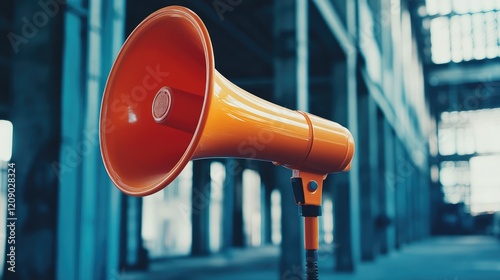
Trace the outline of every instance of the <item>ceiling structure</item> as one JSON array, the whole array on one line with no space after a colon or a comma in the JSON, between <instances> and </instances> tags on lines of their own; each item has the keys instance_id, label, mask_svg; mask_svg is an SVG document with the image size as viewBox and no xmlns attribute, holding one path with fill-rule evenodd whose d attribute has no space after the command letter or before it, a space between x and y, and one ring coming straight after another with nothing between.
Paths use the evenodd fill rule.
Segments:
<instances>
[{"instance_id":1,"label":"ceiling structure","mask_svg":"<svg viewBox=\"0 0 500 280\"><path fill-rule=\"evenodd\" d=\"M427 87L427 93L435 115L445 111L466 111L500 107L500 1L492 0L473 1L459 0L421 0L412 2L415 23L420 29L422 35L420 39L421 50L424 58Z\"/></svg>"},{"instance_id":2,"label":"ceiling structure","mask_svg":"<svg viewBox=\"0 0 500 280\"><path fill-rule=\"evenodd\" d=\"M284 48L277 48L274 44L287 44L291 50L295 48L294 42L286 39L275 39L273 27L274 26L273 5L268 1L256 0L254 1L186 1L186 5L202 18L210 34L213 46L216 68L219 72L237 85L254 94L267 100L273 100L274 68L275 50ZM332 77L332 61L345 58L343 51L320 14L316 5L309 5L309 83L311 108L322 108L325 103L330 101L331 95L324 93L331 91ZM148 1L148 5L143 5L137 0L129 0L127 6L134 8L127 10L127 20L126 33L129 34L143 19L156 10L174 3L176 1ZM235 6L228 6L231 2ZM321 110L315 114L322 114Z\"/></svg>"}]
</instances>

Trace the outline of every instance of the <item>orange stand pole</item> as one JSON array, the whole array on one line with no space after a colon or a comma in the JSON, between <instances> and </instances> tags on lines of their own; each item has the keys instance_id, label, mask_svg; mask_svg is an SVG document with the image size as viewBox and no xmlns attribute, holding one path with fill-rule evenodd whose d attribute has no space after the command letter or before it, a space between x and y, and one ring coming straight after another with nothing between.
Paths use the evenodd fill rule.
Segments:
<instances>
[{"instance_id":1,"label":"orange stand pole","mask_svg":"<svg viewBox=\"0 0 500 280\"><path fill-rule=\"evenodd\" d=\"M318 239L319 233L319 221L318 217L304 217L304 227L305 249L308 250L317 250L319 247L319 243Z\"/></svg>"},{"instance_id":2,"label":"orange stand pole","mask_svg":"<svg viewBox=\"0 0 500 280\"><path fill-rule=\"evenodd\" d=\"M321 216L322 185L326 175L317 174L295 170L293 170L292 186L296 203L300 206L301 214L304 218L304 242L306 253L306 280L317 280L318 278L317 251L319 247L319 221L318 217Z\"/></svg>"}]
</instances>

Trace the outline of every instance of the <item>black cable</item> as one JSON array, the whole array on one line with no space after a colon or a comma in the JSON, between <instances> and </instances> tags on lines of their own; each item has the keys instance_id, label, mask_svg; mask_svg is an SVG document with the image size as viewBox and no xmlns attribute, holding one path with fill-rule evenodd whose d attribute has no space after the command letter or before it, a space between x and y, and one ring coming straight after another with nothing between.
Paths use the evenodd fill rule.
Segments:
<instances>
[{"instance_id":1,"label":"black cable","mask_svg":"<svg viewBox=\"0 0 500 280\"><path fill-rule=\"evenodd\" d=\"M317 261L318 259L317 254L317 250L306 250L306 280L318 280L318 265Z\"/></svg>"}]
</instances>

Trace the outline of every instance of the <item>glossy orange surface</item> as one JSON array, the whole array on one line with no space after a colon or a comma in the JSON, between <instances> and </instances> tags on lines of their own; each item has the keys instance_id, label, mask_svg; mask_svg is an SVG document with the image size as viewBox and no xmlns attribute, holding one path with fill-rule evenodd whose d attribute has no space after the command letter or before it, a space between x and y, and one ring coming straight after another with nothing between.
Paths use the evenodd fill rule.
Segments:
<instances>
[{"instance_id":1,"label":"glossy orange surface","mask_svg":"<svg viewBox=\"0 0 500 280\"><path fill-rule=\"evenodd\" d=\"M115 185L127 194L141 196L151 194L165 187L178 176L189 160L216 157L231 157L271 161L291 169L301 170L303 174L312 174L321 178L328 173L348 170L354 151L354 141L348 130L338 124L307 113L281 107L257 97L234 85L215 70L212 47L207 30L196 14L184 7L172 6L157 11L144 20L130 35L119 54L111 71L103 98L100 123L100 140L102 154L106 169ZM317 194L307 194L307 203L321 204L321 188ZM158 95L166 87L169 91L168 96Z\"/></svg>"},{"instance_id":2,"label":"glossy orange surface","mask_svg":"<svg viewBox=\"0 0 500 280\"><path fill-rule=\"evenodd\" d=\"M306 250L317 250L319 247L319 240L318 242L319 234L319 218L317 217L304 217L304 246Z\"/></svg>"}]
</instances>

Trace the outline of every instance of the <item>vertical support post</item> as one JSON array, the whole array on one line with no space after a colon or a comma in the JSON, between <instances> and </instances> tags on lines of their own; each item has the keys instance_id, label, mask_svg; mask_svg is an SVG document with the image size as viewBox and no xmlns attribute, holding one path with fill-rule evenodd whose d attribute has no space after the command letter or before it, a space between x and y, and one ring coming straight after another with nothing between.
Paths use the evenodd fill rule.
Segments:
<instances>
[{"instance_id":1,"label":"vertical support post","mask_svg":"<svg viewBox=\"0 0 500 280\"><path fill-rule=\"evenodd\" d=\"M244 232L243 211L243 168L239 168L239 171L233 174L234 199L233 226L233 234L232 245L235 247L241 247L239 248L245 247L245 236ZM241 160L235 161L241 166Z\"/></svg>"},{"instance_id":2,"label":"vertical support post","mask_svg":"<svg viewBox=\"0 0 500 280\"><path fill-rule=\"evenodd\" d=\"M361 260L365 260L369 261L374 260L378 249L378 232L376 226L376 220L379 211L378 202L378 154L377 107L374 99L366 92L361 92L358 96L358 106L359 126L359 143L358 148L360 167L360 195L360 208L361 214L360 218L361 232Z\"/></svg>"},{"instance_id":3,"label":"vertical support post","mask_svg":"<svg viewBox=\"0 0 500 280\"><path fill-rule=\"evenodd\" d=\"M263 199L263 206L264 204L263 211L263 244L272 244L272 222L271 195L272 189L270 184L265 184L264 186Z\"/></svg>"},{"instance_id":4,"label":"vertical support post","mask_svg":"<svg viewBox=\"0 0 500 280\"><path fill-rule=\"evenodd\" d=\"M309 111L308 71L309 69L308 62L308 0L296 0L296 20L297 54L296 77L297 75L297 109L303 111Z\"/></svg>"},{"instance_id":5,"label":"vertical support post","mask_svg":"<svg viewBox=\"0 0 500 280\"><path fill-rule=\"evenodd\" d=\"M120 269L120 257L122 254L122 250L120 247L121 209L123 206L121 202L124 195L120 190L113 185L109 179L107 174L103 169L103 187L109 187L109 196L105 203L109 206L106 220L107 228L107 257L106 261L105 274L109 278L114 278ZM125 38L125 18L126 0L115 0L107 4L111 8L106 8L104 18L114 23L112 24L105 23L103 26L104 37L103 35L103 45L108 47L102 48L103 52L102 57L107 59L101 59L102 72L107 73L111 67L118 53ZM103 89L108 76L104 74L101 78L101 89Z\"/></svg>"},{"instance_id":6,"label":"vertical support post","mask_svg":"<svg viewBox=\"0 0 500 280\"><path fill-rule=\"evenodd\" d=\"M395 158L394 154L395 150L394 146L395 144L395 137L394 132L387 120L384 120L384 140L385 146L384 150L385 166L385 171L384 175L385 179L385 184L386 192L385 190L386 211L388 219L390 219L390 224L387 228L388 251L393 250L396 246L396 203L395 193L396 183L395 162Z\"/></svg>"},{"instance_id":7,"label":"vertical support post","mask_svg":"<svg viewBox=\"0 0 500 280\"><path fill-rule=\"evenodd\" d=\"M370 221L373 232L372 247L371 251L373 255L373 259L375 259L380 250L380 239L379 230L376 225L376 221L380 214L379 188L380 190L379 177L379 139L378 135L380 134L379 129L378 108L373 96L370 95L368 100L369 130L369 158L370 182L371 212L371 217Z\"/></svg>"},{"instance_id":8,"label":"vertical support post","mask_svg":"<svg viewBox=\"0 0 500 280\"><path fill-rule=\"evenodd\" d=\"M2 227L2 240L6 245L5 249L15 245L15 267L8 264L10 250L3 251L3 279L51 279L55 277L58 235L58 192L62 187L51 165L59 160L59 144L63 138L60 133L61 124L60 79L62 54L61 50L63 14L57 14L43 22L43 28L38 28L32 25L32 16L41 9L37 2L21 0L2 2L3 15L8 15L7 25L3 24L4 43L2 50L2 58L8 56L5 67L8 73L2 71L2 85L10 84L10 89L2 86L2 99L10 103L1 105L8 107L9 120L13 123L14 142L11 162L15 164L15 195L16 201L15 222L15 244L7 244L6 239L9 233L7 227ZM29 19L31 27L26 27ZM15 273L8 270L11 266ZM5 99L7 93L11 97ZM44 50L41 56L39 50ZM2 183L8 183L3 178ZM11 31L17 38L12 36Z\"/></svg>"},{"instance_id":9,"label":"vertical support post","mask_svg":"<svg viewBox=\"0 0 500 280\"><path fill-rule=\"evenodd\" d=\"M234 234L233 228L234 212L235 206L234 197L235 189L234 176L235 172L240 171L235 168L238 168L236 159L229 158L225 160L225 166L226 174L224 182L223 192L222 231L222 250L226 252L230 250L232 246L232 242Z\"/></svg>"},{"instance_id":10,"label":"vertical support post","mask_svg":"<svg viewBox=\"0 0 500 280\"><path fill-rule=\"evenodd\" d=\"M60 176L59 203L59 210L58 225L57 258L56 279L86 279L99 277L114 278L119 274L122 239L120 232L123 228L121 222L123 195L111 183L102 163L98 143L100 101L103 88L107 78L107 74L124 39L125 0L105 2L93 0L88 2L88 7L83 6L85 1L73 1L64 4L75 8L71 9L59 6L60 11L65 11L65 39L63 43L64 51L62 83L62 132L64 141L61 151L60 162L54 163L53 167ZM137 244L141 245L140 226L140 203L135 214L139 218L135 236ZM81 9L89 11L83 16L73 12ZM75 103L85 103L84 110L74 107ZM87 31L85 36L81 36L81 30Z\"/></svg>"},{"instance_id":11,"label":"vertical support post","mask_svg":"<svg viewBox=\"0 0 500 280\"><path fill-rule=\"evenodd\" d=\"M209 233L209 213L211 180L210 175L210 160L198 160L193 162L193 179L192 214L192 242L191 255L197 256L210 254Z\"/></svg>"},{"instance_id":12,"label":"vertical support post","mask_svg":"<svg viewBox=\"0 0 500 280\"><path fill-rule=\"evenodd\" d=\"M63 47L65 51L63 56L62 77L61 139L62 139L60 157L57 165L66 166L71 150L63 147L71 147L81 140L83 112L83 107L73 105L82 102L81 97L85 95L83 82L81 77L86 76L83 72L85 63L83 59L84 45L85 40L79 32L84 28L82 18L66 8L65 15L64 36ZM58 211L58 229L56 279L78 279L78 268L77 257L79 234L80 227L78 214L81 208L80 193L82 189L81 176L81 166L77 166L59 174L59 191L58 208L65 211ZM78 5L82 1L75 1L74 5Z\"/></svg>"},{"instance_id":13,"label":"vertical support post","mask_svg":"<svg viewBox=\"0 0 500 280\"><path fill-rule=\"evenodd\" d=\"M418 226L418 214L415 210L415 206L419 199L419 195L416 191L416 177L415 166L410 158L408 158L409 174L407 178L406 185L406 197L407 201L406 206L406 215L405 219L407 223L407 233L406 242L409 243L413 242L415 239L415 233Z\"/></svg>"},{"instance_id":14,"label":"vertical support post","mask_svg":"<svg viewBox=\"0 0 500 280\"><path fill-rule=\"evenodd\" d=\"M402 188L401 179L398 174L401 170L400 166L401 162L401 149L399 145L399 140L397 136L395 136L394 141L394 152L392 156L394 157L395 163L393 174L395 198L394 196L395 211L395 215L394 222L396 234L395 245L396 249L401 249L403 241L402 240L402 229L403 231L402 222L402 200L401 196L402 192Z\"/></svg>"},{"instance_id":15,"label":"vertical support post","mask_svg":"<svg viewBox=\"0 0 500 280\"><path fill-rule=\"evenodd\" d=\"M418 169L415 168L415 169L412 175L412 187L411 192L413 197L412 202L412 206L411 213L412 217L409 219L413 219L411 239L411 242L418 240L420 235L421 227L421 219L419 206L421 198L420 192L418 184L419 184L418 180L419 174Z\"/></svg>"},{"instance_id":16,"label":"vertical support post","mask_svg":"<svg viewBox=\"0 0 500 280\"><path fill-rule=\"evenodd\" d=\"M275 68L275 87L274 91L275 103L288 108L297 108L307 110L308 105L307 98L307 63L307 0L296 0L294 1L274 1L274 36L276 45ZM302 277L304 272L303 261L302 230L302 224L294 200L292 191L290 187L290 171L281 168L276 170L275 183L280 187L282 212L281 225L282 235L280 269L280 279L295 276Z\"/></svg>"},{"instance_id":17,"label":"vertical support post","mask_svg":"<svg viewBox=\"0 0 500 280\"><path fill-rule=\"evenodd\" d=\"M433 182L431 178L430 171L431 166L429 163L431 154L427 153L427 161L424 165L424 170L421 171L422 173L420 177L420 182L419 186L422 190L422 195L423 195L421 203L422 218L423 218L422 238L427 238L431 233L432 220L431 219L431 204L431 194L432 196L431 190Z\"/></svg>"},{"instance_id":18,"label":"vertical support post","mask_svg":"<svg viewBox=\"0 0 500 280\"><path fill-rule=\"evenodd\" d=\"M360 218L359 211L360 207L359 202L359 190L360 186L359 181L360 176L359 161L360 157L365 155L356 152L353 157L350 171L348 172L349 180L349 188L350 196L349 196L351 212L351 221L352 256L354 263L354 270L356 264L360 259ZM358 50L354 48L346 54L347 96L347 127L355 139L359 139L358 134L357 103L358 79L358 71L357 67L358 61ZM349 34L358 34L357 17L357 1L346 1L346 20L347 30Z\"/></svg>"},{"instance_id":19,"label":"vertical support post","mask_svg":"<svg viewBox=\"0 0 500 280\"><path fill-rule=\"evenodd\" d=\"M361 236L361 260L373 260L373 228L371 208L372 208L371 189L370 155L369 147L371 139L369 133L369 128L368 101L369 97L367 92L359 92L358 104L359 132L358 148L357 152L361 154L359 168L364 171L360 173L359 183L360 215L360 229L363 233Z\"/></svg>"},{"instance_id":20,"label":"vertical support post","mask_svg":"<svg viewBox=\"0 0 500 280\"><path fill-rule=\"evenodd\" d=\"M260 165L260 170L261 178L263 186L263 200L264 204L263 209L263 244L272 244L272 211L271 198L271 194L273 190L274 181L273 175L274 175L268 167L267 163Z\"/></svg>"},{"instance_id":21,"label":"vertical support post","mask_svg":"<svg viewBox=\"0 0 500 280\"><path fill-rule=\"evenodd\" d=\"M123 217L124 233L123 238L124 238L123 247L124 254L122 263L125 267L134 268L146 268L147 264L147 260L145 257L142 239L141 228L142 230L142 198L140 197L124 196L123 211L122 213Z\"/></svg>"},{"instance_id":22,"label":"vertical support post","mask_svg":"<svg viewBox=\"0 0 500 280\"><path fill-rule=\"evenodd\" d=\"M304 268L304 260L303 255L304 251L303 240L303 226L302 217L299 216L297 206L295 202L292 189L290 185L290 171L283 168L276 169L275 181L279 186L281 194L281 234L282 238L281 243L280 270L279 279L285 279L295 277L303 277L305 269Z\"/></svg>"},{"instance_id":23,"label":"vertical support post","mask_svg":"<svg viewBox=\"0 0 500 280\"><path fill-rule=\"evenodd\" d=\"M407 186L406 185L406 180L404 171L407 166L407 163L404 156L404 151L400 139L396 137L395 140L395 150L394 155L396 163L395 168L394 176L395 184L395 197L396 213L395 217L396 235L396 248L399 249L406 243L407 230L406 219L406 206L407 202L406 193Z\"/></svg>"},{"instance_id":24,"label":"vertical support post","mask_svg":"<svg viewBox=\"0 0 500 280\"><path fill-rule=\"evenodd\" d=\"M360 172L360 191L359 195L360 203L360 229L363 234L360 236L361 260L374 260L374 255L373 245L374 241L374 226L372 209L374 202L374 198L371 193L372 189L372 172L370 164L371 159L370 148L373 138L370 132L370 127L369 96L366 91L361 91L358 96L358 106L357 110L359 122L359 133L357 154L358 152L361 156L359 158L359 167L362 172Z\"/></svg>"},{"instance_id":25,"label":"vertical support post","mask_svg":"<svg viewBox=\"0 0 500 280\"><path fill-rule=\"evenodd\" d=\"M425 226L424 212L427 210L423 208L425 207L424 203L425 194L424 196L425 189L425 185L424 185L422 180L423 176L423 173L421 169L417 169L416 175L415 177L416 183L415 188L419 198L415 206L415 210L418 216L418 224L416 225L417 235L416 237L418 241L419 240L423 239L425 235L424 235L426 224Z\"/></svg>"},{"instance_id":26,"label":"vertical support post","mask_svg":"<svg viewBox=\"0 0 500 280\"><path fill-rule=\"evenodd\" d=\"M377 145L378 157L378 168L379 196L379 210L375 222L378 233L379 247L379 252L382 254L386 254L389 252L388 239L388 228L390 224L390 221L387 208L387 193L388 189L386 175L385 175L387 171L386 166L386 156L385 151L387 148L385 142L387 137L384 129L385 127L385 121L384 117L380 111L377 111L377 117L378 121L377 124L377 137L378 141Z\"/></svg>"},{"instance_id":27,"label":"vertical support post","mask_svg":"<svg viewBox=\"0 0 500 280\"><path fill-rule=\"evenodd\" d=\"M89 153L88 151L82 163L82 178L81 205L80 214L81 228L78 252L79 279L88 279L95 278L98 274L95 263L101 261L102 255L97 256L97 248L98 232L96 229L96 221L98 217L97 209L99 195L107 195L107 191L97 187L99 184L98 163L102 161L97 140L96 138ZM88 3L88 19L87 23L88 49L86 57L87 72L85 74L86 79L85 83L86 91L84 103L85 110L83 121L83 131L84 135L93 135L90 137L96 137L98 132L99 122L99 105L101 98L99 84L100 77L103 73L98 64L101 58L101 54L95 46L101 47L101 39L103 34L99 31L102 25L101 4L99 0L90 0ZM88 207L90 205L95 207Z\"/></svg>"},{"instance_id":28,"label":"vertical support post","mask_svg":"<svg viewBox=\"0 0 500 280\"><path fill-rule=\"evenodd\" d=\"M332 189L333 193L334 215L334 242L339 245L335 251L336 256L334 259L335 262L334 266L337 271L348 272L354 271L354 267L352 229L353 219L358 217L353 216L350 198L352 194L350 187L350 178L348 173L340 173L330 176L333 183ZM332 69L332 91L334 94L332 108L333 113L332 118L340 124L344 125L348 123L348 113L346 109L348 101L348 77L347 64L346 60L333 63Z\"/></svg>"}]
</instances>

